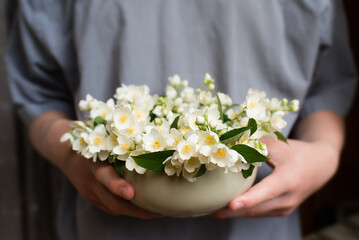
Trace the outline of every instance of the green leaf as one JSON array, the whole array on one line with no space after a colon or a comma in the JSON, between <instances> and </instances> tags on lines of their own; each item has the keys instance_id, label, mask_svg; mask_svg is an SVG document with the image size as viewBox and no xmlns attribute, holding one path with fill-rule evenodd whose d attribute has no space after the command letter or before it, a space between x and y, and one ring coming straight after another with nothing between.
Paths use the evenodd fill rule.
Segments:
<instances>
[{"instance_id":1,"label":"green leaf","mask_svg":"<svg viewBox=\"0 0 359 240\"><path fill-rule=\"evenodd\" d=\"M100 124L102 124L106 125L107 121L101 117L99 116L97 116L94 120L94 127L95 127Z\"/></svg>"},{"instance_id":2,"label":"green leaf","mask_svg":"<svg viewBox=\"0 0 359 240\"><path fill-rule=\"evenodd\" d=\"M230 120L227 114L223 114L223 121L224 123L228 121L230 121Z\"/></svg>"},{"instance_id":3,"label":"green leaf","mask_svg":"<svg viewBox=\"0 0 359 240\"><path fill-rule=\"evenodd\" d=\"M247 178L252 175L254 168L254 166L252 165L250 165L249 169L246 170L242 170L242 174L244 178Z\"/></svg>"},{"instance_id":4,"label":"green leaf","mask_svg":"<svg viewBox=\"0 0 359 240\"><path fill-rule=\"evenodd\" d=\"M107 160L108 160L109 163L114 163L117 157L117 155L110 155Z\"/></svg>"},{"instance_id":5,"label":"green leaf","mask_svg":"<svg viewBox=\"0 0 359 240\"><path fill-rule=\"evenodd\" d=\"M226 145L228 145L235 140L236 140L241 137L244 132L248 130L250 130L250 135L252 135L257 129L257 124L255 120L251 118L250 120L249 118L248 125L245 127L239 128L231 130L224 134L220 137L220 141Z\"/></svg>"},{"instance_id":6,"label":"green leaf","mask_svg":"<svg viewBox=\"0 0 359 240\"><path fill-rule=\"evenodd\" d=\"M270 159L260 153L255 149L246 145L242 144L239 144L234 146L230 149L232 149L236 151L241 155L243 156L243 158L248 162L246 163L264 162Z\"/></svg>"},{"instance_id":7,"label":"green leaf","mask_svg":"<svg viewBox=\"0 0 359 240\"><path fill-rule=\"evenodd\" d=\"M125 161L115 161L114 163L114 167L117 174L119 174L121 169L125 166Z\"/></svg>"},{"instance_id":8,"label":"green leaf","mask_svg":"<svg viewBox=\"0 0 359 240\"><path fill-rule=\"evenodd\" d=\"M223 144L227 145L234 141L235 140L241 137L241 136L245 131L250 130L250 135L252 135L257 129L257 125L256 120L255 120L252 118L250 118L248 122L248 125L245 127L234 129L227 132L220 136L220 140Z\"/></svg>"},{"instance_id":9,"label":"green leaf","mask_svg":"<svg viewBox=\"0 0 359 240\"><path fill-rule=\"evenodd\" d=\"M180 116L180 115L175 118L170 126L170 128L173 128L178 129L178 123Z\"/></svg>"},{"instance_id":10,"label":"green leaf","mask_svg":"<svg viewBox=\"0 0 359 240\"><path fill-rule=\"evenodd\" d=\"M250 129L248 127L244 127L242 128L234 129L227 132L220 137L220 140L223 144L228 145L235 140L241 137L241 135L246 131Z\"/></svg>"},{"instance_id":11,"label":"green leaf","mask_svg":"<svg viewBox=\"0 0 359 240\"><path fill-rule=\"evenodd\" d=\"M217 102L218 106L218 110L220 114L220 118L223 122L224 117L223 116L223 111L222 104L219 97L218 93L216 93Z\"/></svg>"},{"instance_id":12,"label":"green leaf","mask_svg":"<svg viewBox=\"0 0 359 240\"><path fill-rule=\"evenodd\" d=\"M197 178L203 175L206 171L207 170L205 164L202 164L200 168L193 178Z\"/></svg>"},{"instance_id":13,"label":"green leaf","mask_svg":"<svg viewBox=\"0 0 359 240\"><path fill-rule=\"evenodd\" d=\"M138 156L131 156L138 165L148 170L160 172L164 172L164 167L163 163L168 157L172 156L175 151L176 150L167 150L165 151L155 152L143 154Z\"/></svg>"},{"instance_id":14,"label":"green leaf","mask_svg":"<svg viewBox=\"0 0 359 240\"><path fill-rule=\"evenodd\" d=\"M250 118L248 122L247 127L251 128L250 129L250 136L254 133L256 132L258 125L257 127L257 123L255 119L251 118Z\"/></svg>"},{"instance_id":15,"label":"green leaf","mask_svg":"<svg viewBox=\"0 0 359 240\"><path fill-rule=\"evenodd\" d=\"M233 104L231 105L226 107L224 111L223 112L225 113L229 110L235 107L239 106L239 104Z\"/></svg>"},{"instance_id":16,"label":"green leaf","mask_svg":"<svg viewBox=\"0 0 359 240\"><path fill-rule=\"evenodd\" d=\"M275 133L278 139L279 140L284 142L288 144L287 139L281 132L277 131Z\"/></svg>"}]
</instances>

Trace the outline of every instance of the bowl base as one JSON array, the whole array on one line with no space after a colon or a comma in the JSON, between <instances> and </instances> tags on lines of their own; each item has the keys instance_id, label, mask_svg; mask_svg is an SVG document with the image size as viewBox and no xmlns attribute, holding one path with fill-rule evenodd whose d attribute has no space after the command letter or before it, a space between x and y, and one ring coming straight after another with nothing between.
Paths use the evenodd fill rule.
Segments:
<instances>
[{"instance_id":1,"label":"bowl base","mask_svg":"<svg viewBox=\"0 0 359 240\"><path fill-rule=\"evenodd\" d=\"M227 204L213 208L209 209L201 210L202 211L185 212L165 211L160 211L157 209L152 208L141 204L138 202L134 200L130 200L133 204L141 208L151 212L157 213L163 215L167 217L180 218L200 217L208 215L211 213L216 211L217 210L224 208Z\"/></svg>"}]
</instances>

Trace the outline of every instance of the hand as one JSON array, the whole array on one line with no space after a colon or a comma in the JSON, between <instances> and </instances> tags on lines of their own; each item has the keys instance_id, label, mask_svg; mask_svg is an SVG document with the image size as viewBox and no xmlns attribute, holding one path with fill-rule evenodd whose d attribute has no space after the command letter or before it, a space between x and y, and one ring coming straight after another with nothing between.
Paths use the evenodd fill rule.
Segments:
<instances>
[{"instance_id":1,"label":"hand","mask_svg":"<svg viewBox=\"0 0 359 240\"><path fill-rule=\"evenodd\" d=\"M90 160L84 158L77 154L78 153L71 152L68 160L68 164L64 167L62 169L65 174L80 194L91 204L112 215L125 215L138 218L145 219L160 217L160 215L146 211L137 207L128 201L134 197L134 189L127 181L123 179L117 174L112 166L106 163L94 163Z\"/></svg>"},{"instance_id":2,"label":"hand","mask_svg":"<svg viewBox=\"0 0 359 240\"><path fill-rule=\"evenodd\" d=\"M228 218L240 216L249 217L284 216L291 214L306 198L326 183L334 174L337 168L339 157L339 151L331 145L321 141L315 142L307 142L295 140L289 140L287 144L274 139L264 139L261 141L268 145L269 159L268 164L275 169L272 173L250 189L245 193L231 201L227 208L218 211L212 214L216 218Z\"/></svg>"},{"instance_id":3,"label":"hand","mask_svg":"<svg viewBox=\"0 0 359 240\"><path fill-rule=\"evenodd\" d=\"M31 140L36 149L47 159L60 168L60 169L72 183L79 193L90 203L108 213L114 215L126 215L138 218L146 219L148 218L159 217L159 215L154 213L149 212L135 206L128 201L134 197L134 189L129 183L116 174L115 170L109 164L101 163L94 163L90 160L84 158L73 151L67 143L60 143L59 140L64 133L71 129L70 122L62 112L48 112L42 115L33 122L30 127L30 134Z\"/></svg>"}]
</instances>

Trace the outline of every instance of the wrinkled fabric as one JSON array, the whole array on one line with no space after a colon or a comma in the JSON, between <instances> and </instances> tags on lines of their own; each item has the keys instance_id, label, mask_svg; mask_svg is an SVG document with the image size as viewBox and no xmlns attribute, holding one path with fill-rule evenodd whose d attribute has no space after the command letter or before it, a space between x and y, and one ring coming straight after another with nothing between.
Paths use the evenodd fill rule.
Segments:
<instances>
[{"instance_id":1,"label":"wrinkled fabric","mask_svg":"<svg viewBox=\"0 0 359 240\"><path fill-rule=\"evenodd\" d=\"M201 87L204 74L208 71L216 80L216 89L229 94L237 104L243 102L249 87L265 91L269 97L299 99L302 105L300 113L287 116L288 125L283 134L288 135L297 120L319 110L328 110L343 115L348 111L355 87L355 73L348 45L345 18L340 1L332 0L315 1L309 0L152 0L145 1L135 0L61 0L19 0L19 10L10 33L6 58L10 87L17 110L27 124L46 111L55 110L64 112L73 118L83 119L84 114L78 111L77 103L88 93L101 100L111 98L120 84L148 84L152 93L163 94L168 77L177 73L194 88ZM297 210L291 216L255 219L240 218L220 220L209 217L182 219L169 218L150 220L140 220L124 216L110 216L87 203L67 181L65 187L58 225L60 235L62 239L211 239L300 239L300 230ZM266 165L262 165L257 181L269 174L272 170Z\"/></svg>"}]
</instances>

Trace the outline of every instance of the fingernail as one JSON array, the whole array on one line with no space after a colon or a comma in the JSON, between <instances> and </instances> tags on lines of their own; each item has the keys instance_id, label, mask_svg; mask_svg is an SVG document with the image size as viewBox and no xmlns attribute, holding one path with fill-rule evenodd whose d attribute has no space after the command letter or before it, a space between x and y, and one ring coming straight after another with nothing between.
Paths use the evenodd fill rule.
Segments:
<instances>
[{"instance_id":1,"label":"fingernail","mask_svg":"<svg viewBox=\"0 0 359 240\"><path fill-rule=\"evenodd\" d=\"M233 209L236 210L242 209L241 208L245 205L241 202L235 202L233 205Z\"/></svg>"},{"instance_id":2,"label":"fingernail","mask_svg":"<svg viewBox=\"0 0 359 240\"><path fill-rule=\"evenodd\" d=\"M125 187L121 187L119 190L119 192L121 196L121 197L126 198L128 198L128 189Z\"/></svg>"}]
</instances>

